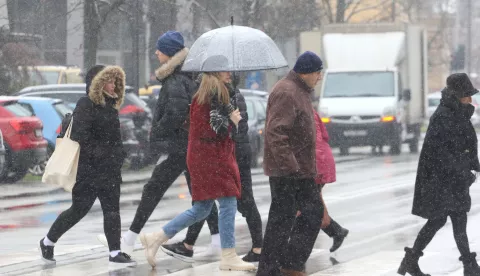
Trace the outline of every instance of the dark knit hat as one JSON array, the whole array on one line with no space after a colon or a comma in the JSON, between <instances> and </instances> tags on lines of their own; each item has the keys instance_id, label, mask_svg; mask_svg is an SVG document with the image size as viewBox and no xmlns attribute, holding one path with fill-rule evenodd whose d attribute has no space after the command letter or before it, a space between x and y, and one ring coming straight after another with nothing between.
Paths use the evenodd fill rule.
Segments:
<instances>
[{"instance_id":1,"label":"dark knit hat","mask_svg":"<svg viewBox=\"0 0 480 276\"><path fill-rule=\"evenodd\" d=\"M92 81L97 74L105 68L105 66L103 65L96 65L89 69L85 76L86 88L86 92L88 96L90 86Z\"/></svg>"},{"instance_id":2,"label":"dark knit hat","mask_svg":"<svg viewBox=\"0 0 480 276\"><path fill-rule=\"evenodd\" d=\"M466 73L456 73L449 76L446 81L447 87L446 87L449 92L459 98L469 97L474 95L478 93L479 91L473 85L471 81Z\"/></svg>"},{"instance_id":3,"label":"dark knit hat","mask_svg":"<svg viewBox=\"0 0 480 276\"><path fill-rule=\"evenodd\" d=\"M185 48L184 43L184 39L182 35L178 32L174 31L169 31L164 34L158 38L156 45L157 49L164 54L170 57L172 57L178 52Z\"/></svg>"},{"instance_id":4,"label":"dark knit hat","mask_svg":"<svg viewBox=\"0 0 480 276\"><path fill-rule=\"evenodd\" d=\"M299 56L293 69L294 72L301 74L308 74L320 71L323 69L323 63L319 56L314 53L310 51L306 51L306 52Z\"/></svg>"}]
</instances>

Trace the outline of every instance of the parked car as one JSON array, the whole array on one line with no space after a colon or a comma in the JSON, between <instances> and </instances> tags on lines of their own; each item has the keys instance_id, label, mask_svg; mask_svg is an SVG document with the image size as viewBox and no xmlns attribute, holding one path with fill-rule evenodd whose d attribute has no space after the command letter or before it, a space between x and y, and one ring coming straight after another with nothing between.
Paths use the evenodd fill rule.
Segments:
<instances>
[{"instance_id":1,"label":"parked car","mask_svg":"<svg viewBox=\"0 0 480 276\"><path fill-rule=\"evenodd\" d=\"M47 156L46 160L33 165L29 168L29 172L34 175L43 175L46 163L46 162L53 152L55 148L57 135L59 134L61 127L61 123L67 114L73 112L71 108L65 104L62 100L58 99L43 98L37 97L19 97L17 101L26 107L43 122L43 136L47 141Z\"/></svg>"},{"instance_id":2,"label":"parked car","mask_svg":"<svg viewBox=\"0 0 480 276\"><path fill-rule=\"evenodd\" d=\"M37 117L40 118L44 125L43 134L48 143L47 152L47 160L54 151L56 143L56 139L61 130L61 125L62 121L68 113L72 114L74 107L68 106L60 99L56 99L36 97L19 97L19 102L28 106ZM124 148L127 153L126 161L134 167L137 163L142 161L143 155L138 141L135 136L135 127L133 122L131 119L122 117L120 120L120 126L123 144ZM30 168L29 172L34 175L43 175L46 161L34 165Z\"/></svg>"},{"instance_id":3,"label":"parked car","mask_svg":"<svg viewBox=\"0 0 480 276\"><path fill-rule=\"evenodd\" d=\"M38 85L59 84L84 83L81 68L74 66L27 66L25 67L19 67L19 72L27 74L29 81L29 85Z\"/></svg>"},{"instance_id":4,"label":"parked car","mask_svg":"<svg viewBox=\"0 0 480 276\"><path fill-rule=\"evenodd\" d=\"M2 175L4 171L5 167L6 169L5 162L6 162L5 155L6 154L5 149L3 137L2 131L0 129L0 175Z\"/></svg>"},{"instance_id":5,"label":"parked car","mask_svg":"<svg viewBox=\"0 0 480 276\"><path fill-rule=\"evenodd\" d=\"M142 152L141 156L145 156L148 152L149 136L152 118L152 112L145 102L138 97L132 87L128 86L127 85L124 102L119 111L120 117L132 120L134 124L134 130L136 139L139 143ZM85 95L86 85L84 84L64 84L62 85L47 85L28 87L21 90L16 95L24 97L44 97L61 99L73 109L79 99ZM132 167L136 168L140 168L144 166L143 162L138 157L131 159L135 162L140 162L139 164Z\"/></svg>"},{"instance_id":6,"label":"parked car","mask_svg":"<svg viewBox=\"0 0 480 276\"><path fill-rule=\"evenodd\" d=\"M249 129L249 133L248 133L251 146L252 154L252 160L251 167L257 167L259 162L259 157L263 156L264 148L264 140L265 134L264 134L266 115L267 100L266 95L253 94L249 94L248 91L245 94L243 89L241 91L245 98L249 120L248 121Z\"/></svg>"},{"instance_id":7,"label":"parked car","mask_svg":"<svg viewBox=\"0 0 480 276\"><path fill-rule=\"evenodd\" d=\"M3 135L6 153L6 157L5 168L0 176L0 182L12 183L21 179L28 173L28 169L34 164L44 161L47 155L47 142L43 136L43 125L40 119L36 117L29 108L23 104L18 102L18 98L14 97L0 97L0 129Z\"/></svg>"}]
</instances>

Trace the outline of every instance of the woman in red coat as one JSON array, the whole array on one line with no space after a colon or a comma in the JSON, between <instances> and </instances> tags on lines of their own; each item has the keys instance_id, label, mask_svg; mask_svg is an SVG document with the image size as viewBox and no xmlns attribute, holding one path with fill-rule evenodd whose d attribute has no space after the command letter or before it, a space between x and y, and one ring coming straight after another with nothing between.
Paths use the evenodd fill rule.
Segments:
<instances>
[{"instance_id":1,"label":"woman in red coat","mask_svg":"<svg viewBox=\"0 0 480 276\"><path fill-rule=\"evenodd\" d=\"M315 179L316 183L321 186L320 190L320 194L324 207L324 213L321 228L326 234L334 240L332 247L330 248L330 252L336 251L342 244L349 232L350 231L342 227L330 217L321 192L325 184L336 182L336 173L335 162L332 151L329 145L329 136L327 130L318 113L314 110L316 126L316 162L317 176Z\"/></svg>"},{"instance_id":2,"label":"woman in red coat","mask_svg":"<svg viewBox=\"0 0 480 276\"><path fill-rule=\"evenodd\" d=\"M241 118L239 111L234 109L230 101L229 92L225 84L231 81L230 72L219 72L217 73L204 73L199 89L194 96L190 109L190 121L187 157L187 164L191 178L191 188L192 198L194 202L192 208L179 215L162 228L160 232L148 234L142 234L140 238L145 248L145 253L148 261L154 268L155 264L155 256L160 246L179 232L197 222L204 220L210 213L215 200L219 201L220 206L219 223L220 237L222 249L222 258L220 264L220 270L255 270L254 265L243 261L235 252L235 216L237 209L237 200L241 195L241 185L239 171L234 152L235 145L230 132L235 131Z\"/></svg>"}]
</instances>

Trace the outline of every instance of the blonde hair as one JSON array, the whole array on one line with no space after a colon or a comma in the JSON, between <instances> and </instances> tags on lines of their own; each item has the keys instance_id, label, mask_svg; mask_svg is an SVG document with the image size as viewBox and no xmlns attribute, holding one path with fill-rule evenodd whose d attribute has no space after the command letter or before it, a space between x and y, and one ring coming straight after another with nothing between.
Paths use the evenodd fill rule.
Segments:
<instances>
[{"instance_id":1,"label":"blonde hair","mask_svg":"<svg viewBox=\"0 0 480 276\"><path fill-rule=\"evenodd\" d=\"M214 94L217 94L218 102L225 104L229 104L230 100L229 92L226 86L220 79L218 73L203 73L201 83L199 89L195 94L193 98L197 100L198 104L211 104L211 99Z\"/></svg>"}]
</instances>

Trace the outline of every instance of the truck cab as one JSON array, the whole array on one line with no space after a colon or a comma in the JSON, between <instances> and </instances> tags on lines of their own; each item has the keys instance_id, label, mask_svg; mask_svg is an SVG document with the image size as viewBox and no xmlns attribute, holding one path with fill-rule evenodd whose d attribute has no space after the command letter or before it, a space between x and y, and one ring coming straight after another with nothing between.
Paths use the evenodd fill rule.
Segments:
<instances>
[{"instance_id":1,"label":"truck cab","mask_svg":"<svg viewBox=\"0 0 480 276\"><path fill-rule=\"evenodd\" d=\"M390 147L390 153L396 155L401 153L402 143L408 143L411 152L418 152L421 125L423 124L426 114L427 72L426 40L425 30L418 26L387 23L389 24L355 24L327 25L320 31L306 32L301 34L301 47L303 51L309 50L320 53L326 64L325 74L320 89L318 110L329 132L331 146L340 148L341 155L349 155L349 147L370 146L374 149L385 145Z\"/></svg>"}]
</instances>

